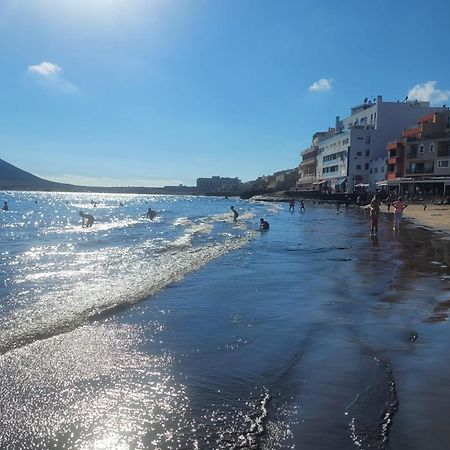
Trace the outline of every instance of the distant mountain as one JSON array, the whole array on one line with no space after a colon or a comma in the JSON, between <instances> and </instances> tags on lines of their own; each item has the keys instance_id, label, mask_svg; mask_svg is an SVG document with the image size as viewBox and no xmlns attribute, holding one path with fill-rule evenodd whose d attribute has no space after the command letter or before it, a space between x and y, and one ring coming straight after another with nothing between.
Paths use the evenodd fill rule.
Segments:
<instances>
[{"instance_id":1,"label":"distant mountain","mask_svg":"<svg viewBox=\"0 0 450 450\"><path fill-rule=\"evenodd\" d=\"M47 191L76 191L81 188L70 184L58 183L46 180L31 174L1 159L0 160L0 190L32 190L34 191L38 190Z\"/></svg>"},{"instance_id":2,"label":"distant mountain","mask_svg":"<svg viewBox=\"0 0 450 450\"><path fill-rule=\"evenodd\" d=\"M83 186L54 182L43 179L21 169L1 159L0 160L0 191L14 190L23 191L39 191L62 192L81 192L104 193L121 193L144 194L196 194L196 188L184 186L148 187L101 187Z\"/></svg>"}]
</instances>

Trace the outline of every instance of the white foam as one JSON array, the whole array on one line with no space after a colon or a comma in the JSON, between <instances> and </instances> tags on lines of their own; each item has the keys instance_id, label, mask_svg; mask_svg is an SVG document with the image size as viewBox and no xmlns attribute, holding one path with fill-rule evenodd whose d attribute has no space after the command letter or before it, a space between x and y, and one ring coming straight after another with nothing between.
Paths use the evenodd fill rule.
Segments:
<instances>
[{"instance_id":1,"label":"white foam","mask_svg":"<svg viewBox=\"0 0 450 450\"><path fill-rule=\"evenodd\" d=\"M83 323L90 317L121 305L133 304L158 292L170 284L181 280L188 274L199 269L212 260L243 246L256 236L256 232L247 232L244 236L229 238L224 243L219 242L198 248L189 247L192 234L188 234L172 242L171 251L150 257L145 253L147 246L126 249L120 248L109 248L90 253L88 258L90 265L74 281L73 276L73 267L68 268L67 282L58 287L57 291L41 293L37 289L36 298L28 299L22 307L17 308L8 316L3 316L0 320L0 340L3 350L31 341L39 337L55 334L67 328L71 329ZM83 259L83 253L78 256Z\"/></svg>"}]
</instances>

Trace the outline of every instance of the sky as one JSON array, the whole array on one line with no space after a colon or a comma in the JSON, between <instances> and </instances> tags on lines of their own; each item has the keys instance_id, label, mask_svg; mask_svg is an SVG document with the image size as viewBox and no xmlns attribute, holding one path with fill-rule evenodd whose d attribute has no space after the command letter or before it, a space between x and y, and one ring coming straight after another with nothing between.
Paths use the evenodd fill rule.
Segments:
<instances>
[{"instance_id":1,"label":"sky","mask_svg":"<svg viewBox=\"0 0 450 450\"><path fill-rule=\"evenodd\" d=\"M374 0L370 2L322 0L0 0L0 158L44 178L77 184L121 186L195 185L197 177L236 177L246 181L281 170L299 166L301 151L308 147L313 133L333 126L335 116L347 117L351 106L381 94L386 101L401 100L405 97L429 100L435 105L450 104L450 65L448 36L450 9L449 0Z\"/></svg>"}]
</instances>

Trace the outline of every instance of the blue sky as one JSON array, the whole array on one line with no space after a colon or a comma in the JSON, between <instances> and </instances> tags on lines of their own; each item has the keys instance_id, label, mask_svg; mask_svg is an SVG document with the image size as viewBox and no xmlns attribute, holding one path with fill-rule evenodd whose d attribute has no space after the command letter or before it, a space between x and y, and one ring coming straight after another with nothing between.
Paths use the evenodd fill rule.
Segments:
<instances>
[{"instance_id":1,"label":"blue sky","mask_svg":"<svg viewBox=\"0 0 450 450\"><path fill-rule=\"evenodd\" d=\"M353 105L381 94L385 100L401 100L408 94L440 104L450 104L449 16L450 4L447 0L412 1L400 0L346 1L272 0L0 0L0 158L36 174L56 180L87 184L134 185L194 184L197 177L222 176L239 177L244 181L298 165L300 151L309 145L313 132L333 126L335 115L346 116Z\"/></svg>"}]
</instances>

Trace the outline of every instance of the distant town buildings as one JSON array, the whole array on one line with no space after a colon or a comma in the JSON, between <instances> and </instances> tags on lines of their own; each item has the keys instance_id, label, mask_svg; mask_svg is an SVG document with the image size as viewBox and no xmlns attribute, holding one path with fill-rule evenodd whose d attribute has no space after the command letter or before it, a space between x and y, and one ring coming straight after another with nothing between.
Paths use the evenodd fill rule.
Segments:
<instances>
[{"instance_id":1,"label":"distant town buildings","mask_svg":"<svg viewBox=\"0 0 450 450\"><path fill-rule=\"evenodd\" d=\"M444 109L440 107L431 107L429 102L408 101L400 102L386 102L379 96L371 101L366 98L362 104L352 107L349 116L341 120L339 116L336 117L334 127L325 132L318 132L313 135L311 147L301 152L302 160L299 167L299 177L296 184L297 190L319 190L329 192L354 192L360 189L374 191L379 184L386 180L388 160L386 150L389 141L401 136L403 129L415 123L423 116L429 116Z\"/></svg>"},{"instance_id":2,"label":"distant town buildings","mask_svg":"<svg viewBox=\"0 0 450 450\"><path fill-rule=\"evenodd\" d=\"M239 193L242 189L242 185L241 181L237 178L229 178L217 176L213 176L209 178L198 178L196 184L197 191L204 194L225 193Z\"/></svg>"}]
</instances>

